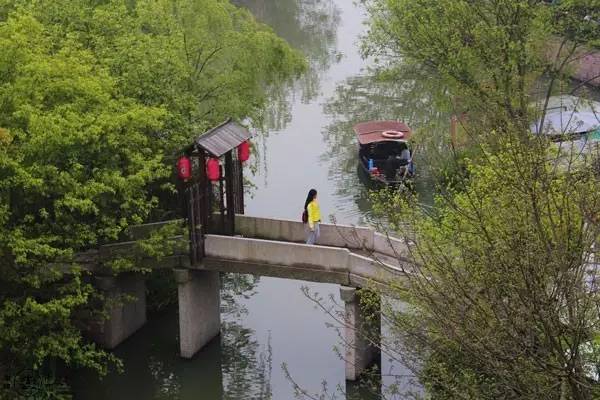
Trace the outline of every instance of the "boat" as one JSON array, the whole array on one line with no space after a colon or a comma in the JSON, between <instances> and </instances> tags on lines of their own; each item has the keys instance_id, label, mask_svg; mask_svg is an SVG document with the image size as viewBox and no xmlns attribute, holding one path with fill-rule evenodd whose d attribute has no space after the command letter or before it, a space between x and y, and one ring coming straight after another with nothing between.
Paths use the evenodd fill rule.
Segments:
<instances>
[{"instance_id":1,"label":"boat","mask_svg":"<svg viewBox=\"0 0 600 400\"><path fill-rule=\"evenodd\" d=\"M534 134L544 134L553 141L561 141L578 139L582 136L593 133L600 128L600 114L596 114L592 112L553 112L546 115L542 129L540 129L541 120L531 125L531 129Z\"/></svg>"},{"instance_id":2,"label":"boat","mask_svg":"<svg viewBox=\"0 0 600 400\"><path fill-rule=\"evenodd\" d=\"M540 127L541 122L539 119L531 125L531 131L535 134L543 134L555 141L571 140L580 136L596 130L600 125L600 102L580 97L569 95L551 96L546 102L542 100L532 104L535 110L541 114L541 110L545 107L546 114L544 120L543 127Z\"/></svg>"},{"instance_id":3,"label":"boat","mask_svg":"<svg viewBox=\"0 0 600 400\"><path fill-rule=\"evenodd\" d=\"M532 133L536 135L543 135L553 142L557 151L557 160L559 165L570 167L575 163L585 163L594 162L600 154L600 102L580 98L572 96L556 96L549 99L543 124L541 120L534 122L530 127Z\"/></svg>"},{"instance_id":4,"label":"boat","mask_svg":"<svg viewBox=\"0 0 600 400\"><path fill-rule=\"evenodd\" d=\"M411 129L404 123L399 121L384 120L364 122L355 125L353 129L357 136L358 144L359 165L371 180L381 184L390 185L399 184L413 178L415 171L409 139L412 133Z\"/></svg>"},{"instance_id":5,"label":"boat","mask_svg":"<svg viewBox=\"0 0 600 400\"><path fill-rule=\"evenodd\" d=\"M572 96L563 95L550 98L547 105L545 117L543 123L543 127L540 126L542 121L538 120L529 127L534 134L540 134L544 135L554 142L559 143L572 143L579 152L585 152L587 145L597 142L600 138L600 102L595 101Z\"/></svg>"},{"instance_id":6,"label":"boat","mask_svg":"<svg viewBox=\"0 0 600 400\"><path fill-rule=\"evenodd\" d=\"M546 103L545 98L532 104L535 110L541 111L545 107L546 113L564 112L562 113L575 112L592 112L596 113L600 112L600 102L587 98L577 96L562 94L564 95L551 96Z\"/></svg>"}]
</instances>

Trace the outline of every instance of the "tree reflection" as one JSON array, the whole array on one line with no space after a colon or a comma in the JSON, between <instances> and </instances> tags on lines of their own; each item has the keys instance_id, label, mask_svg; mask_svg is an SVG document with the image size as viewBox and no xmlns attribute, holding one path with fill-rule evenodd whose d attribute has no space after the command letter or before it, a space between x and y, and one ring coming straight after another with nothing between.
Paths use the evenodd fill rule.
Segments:
<instances>
[{"instance_id":1,"label":"tree reflection","mask_svg":"<svg viewBox=\"0 0 600 400\"><path fill-rule=\"evenodd\" d=\"M372 213L372 205L369 200L369 190L373 188L368 177L358 168L357 141L352 128L357 122L382 119L402 120L415 130L415 159L418 171L415 187L423 202L429 203L431 199L431 183L427 181L431 159L425 155L431 153L432 147L443 152L447 147L450 107L445 95L445 87L424 68L408 64L398 66L397 76L402 78L392 80L374 70L366 74L352 77L337 86L334 96L324 105L324 112L331 117L332 123L324 130L324 135L327 151L321 155L323 160L329 160L329 176L336 186L336 195L342 198L353 199L360 212L369 223L375 223Z\"/></svg>"},{"instance_id":2,"label":"tree reflection","mask_svg":"<svg viewBox=\"0 0 600 400\"><path fill-rule=\"evenodd\" d=\"M229 319L240 318L248 313L247 309L239 300L248 299L257 293L255 289L260 280L259 276L244 274L222 274L221 283L221 312L222 318L229 320Z\"/></svg>"},{"instance_id":3,"label":"tree reflection","mask_svg":"<svg viewBox=\"0 0 600 400\"><path fill-rule=\"evenodd\" d=\"M272 361L272 351L269 340L265 347L261 346L256 337L255 332L242 324L242 317L248 314L248 310L240 300L247 299L256 294L256 286L261 278L257 276L241 274L224 274L222 278L221 303L222 320L221 331L221 354L223 381L223 399L272 399L271 383Z\"/></svg>"},{"instance_id":4,"label":"tree reflection","mask_svg":"<svg viewBox=\"0 0 600 400\"><path fill-rule=\"evenodd\" d=\"M259 278L250 275L234 274L223 274L222 279L221 301L222 307L222 320L221 335L210 342L190 360L179 358L179 323L176 305L162 313L151 316L146 326L116 349L115 353L124 363L124 373L113 371L101 381L96 375L84 370L76 371L71 378L75 398L83 400L135 399L144 400L181 400L202 398L213 399L271 399L271 343L261 346L253 331L244 326L243 319L247 312L243 302L255 294Z\"/></svg>"},{"instance_id":5,"label":"tree reflection","mask_svg":"<svg viewBox=\"0 0 600 400\"><path fill-rule=\"evenodd\" d=\"M263 350L257 341L252 330L244 327L239 323L228 321L222 324L222 362L224 399L272 399L271 383L272 361L270 342Z\"/></svg>"},{"instance_id":6,"label":"tree reflection","mask_svg":"<svg viewBox=\"0 0 600 400\"><path fill-rule=\"evenodd\" d=\"M306 103L315 98L319 93L321 78L323 74L333 63L338 61L339 57L336 50L337 30L340 20L340 12L332 0L234 0L232 3L248 8L258 20L272 27L277 34L287 40L291 45L304 53L308 62L308 69L304 75L292 84L284 84L273 87L270 93L271 103L266 113L265 121L268 129L273 130L282 130L291 119L290 106L290 101L293 94L297 92L301 94L301 101Z\"/></svg>"}]
</instances>

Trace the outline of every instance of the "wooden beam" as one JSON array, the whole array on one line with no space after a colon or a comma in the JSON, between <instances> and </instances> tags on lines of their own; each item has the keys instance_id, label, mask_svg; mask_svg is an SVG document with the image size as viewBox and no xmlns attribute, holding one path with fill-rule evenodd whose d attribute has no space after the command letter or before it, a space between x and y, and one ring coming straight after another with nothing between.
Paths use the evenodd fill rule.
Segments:
<instances>
[{"instance_id":1,"label":"wooden beam","mask_svg":"<svg viewBox=\"0 0 600 400\"><path fill-rule=\"evenodd\" d=\"M232 151L228 151L225 156L225 183L226 187L225 189L226 199L227 217L225 233L228 235L233 235L235 232L235 215L234 192L234 179L233 162Z\"/></svg>"}]
</instances>

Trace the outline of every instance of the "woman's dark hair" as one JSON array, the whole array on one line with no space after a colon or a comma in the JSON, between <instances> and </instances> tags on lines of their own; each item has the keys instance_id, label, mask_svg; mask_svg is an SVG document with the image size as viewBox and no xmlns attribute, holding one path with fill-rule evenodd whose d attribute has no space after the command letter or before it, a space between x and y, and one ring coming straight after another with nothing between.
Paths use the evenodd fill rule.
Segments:
<instances>
[{"instance_id":1,"label":"woman's dark hair","mask_svg":"<svg viewBox=\"0 0 600 400\"><path fill-rule=\"evenodd\" d=\"M317 191L314 189L310 189L310 190L308 193L308 195L305 204L304 209L307 210L308 205L313 201L317 194Z\"/></svg>"}]
</instances>

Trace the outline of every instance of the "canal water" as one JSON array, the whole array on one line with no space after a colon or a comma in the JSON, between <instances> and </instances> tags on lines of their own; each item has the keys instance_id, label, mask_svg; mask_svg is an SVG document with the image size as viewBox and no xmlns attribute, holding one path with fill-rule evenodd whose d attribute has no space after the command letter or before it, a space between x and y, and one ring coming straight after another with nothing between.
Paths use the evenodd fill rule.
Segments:
<instances>
[{"instance_id":1,"label":"canal water","mask_svg":"<svg viewBox=\"0 0 600 400\"><path fill-rule=\"evenodd\" d=\"M357 171L355 139L351 127L355 122L372 119L403 119L414 127L440 119L427 89L428 81L413 78L419 71L406 71L406 81L391 87L376 80L359 53L359 38L364 32L365 13L355 2L348 0L236 0L237 5L245 7L306 55L310 64L307 74L296 82L273 93L274 100L267 114L261 134L255 141L256 149L255 172L250 177L254 186L247 202L247 215L299 219L306 194L310 188L317 188L324 220L333 218L340 223L374 223L366 187ZM178 358L178 332L176 307L151 317L146 326L115 350L115 354L124 361L124 373L113 372L101 381L81 371L72 381L76 399L88 400L153 399L294 399L294 383L317 397L326 388L340 399L345 398L344 362L333 349L341 343L334 322L303 293L302 288L319 295L328 306L340 301L338 286L272 278L240 275L223 276L222 305L223 333L191 360ZM383 357L382 368L388 374L401 373L400 368ZM422 170L419 191L426 199L428 192L426 175Z\"/></svg>"}]
</instances>

